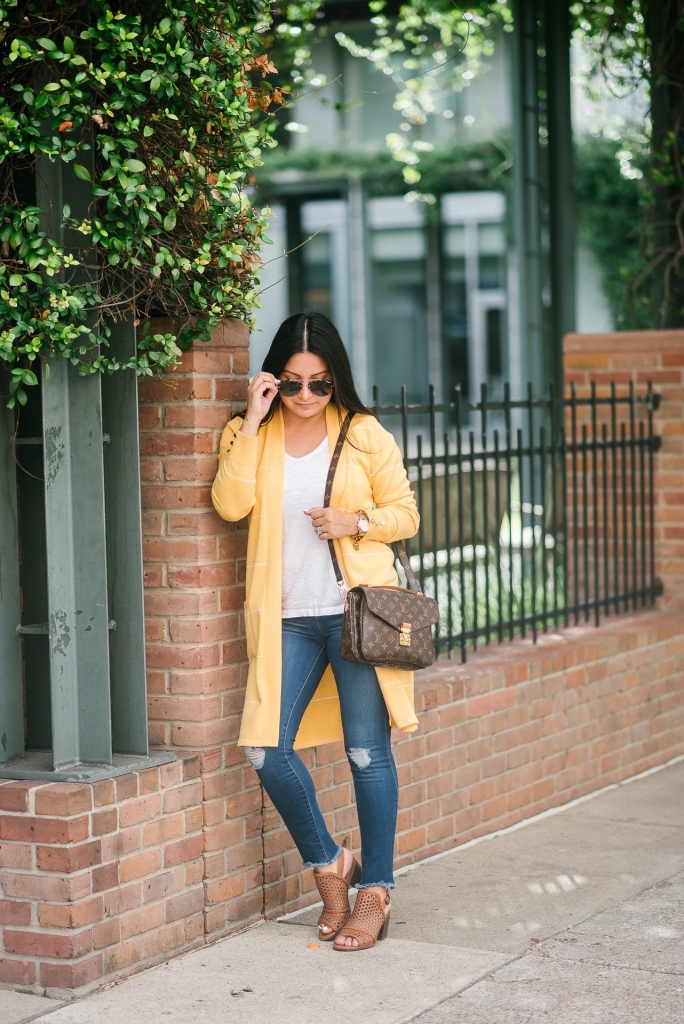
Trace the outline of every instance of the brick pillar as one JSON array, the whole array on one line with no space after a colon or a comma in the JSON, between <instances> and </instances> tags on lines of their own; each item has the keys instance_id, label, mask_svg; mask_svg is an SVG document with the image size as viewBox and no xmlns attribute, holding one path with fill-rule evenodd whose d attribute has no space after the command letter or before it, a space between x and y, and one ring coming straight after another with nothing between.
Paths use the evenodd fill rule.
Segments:
<instances>
[{"instance_id":1,"label":"brick pillar","mask_svg":"<svg viewBox=\"0 0 684 1024\"><path fill-rule=\"evenodd\" d=\"M229 930L233 922L246 922L262 913L261 792L255 775L236 746L247 666L242 616L247 525L223 522L213 510L210 495L221 431L234 412L244 407L247 385L249 331L242 321L227 321L214 331L209 343L195 342L177 367L160 377L140 380L141 467L143 480L144 550L150 738L152 745L199 753L203 786L205 934L212 939ZM154 333L173 330L173 323L159 319L151 325Z\"/></svg>"},{"instance_id":2,"label":"brick pillar","mask_svg":"<svg viewBox=\"0 0 684 1024\"><path fill-rule=\"evenodd\" d=\"M654 416L654 432L662 437L662 446L654 459L654 526L656 570L664 585L664 593L659 605L666 610L684 609L684 331L663 331L599 334L569 334L564 341L565 385L574 382L579 394L587 394L592 381L596 382L598 394L605 394L611 381L624 388L632 380L638 393L643 393L649 380L661 398L660 406Z\"/></svg>"}]
</instances>

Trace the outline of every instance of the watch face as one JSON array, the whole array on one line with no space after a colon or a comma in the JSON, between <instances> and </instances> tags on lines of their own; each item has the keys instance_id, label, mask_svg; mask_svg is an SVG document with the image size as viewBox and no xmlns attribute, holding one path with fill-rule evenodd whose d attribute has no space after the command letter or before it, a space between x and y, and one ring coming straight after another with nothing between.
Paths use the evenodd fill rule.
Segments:
<instances>
[{"instance_id":1,"label":"watch face","mask_svg":"<svg viewBox=\"0 0 684 1024\"><path fill-rule=\"evenodd\" d=\"M362 518L359 518L358 525L359 532L364 534L368 532L369 526L368 521Z\"/></svg>"}]
</instances>

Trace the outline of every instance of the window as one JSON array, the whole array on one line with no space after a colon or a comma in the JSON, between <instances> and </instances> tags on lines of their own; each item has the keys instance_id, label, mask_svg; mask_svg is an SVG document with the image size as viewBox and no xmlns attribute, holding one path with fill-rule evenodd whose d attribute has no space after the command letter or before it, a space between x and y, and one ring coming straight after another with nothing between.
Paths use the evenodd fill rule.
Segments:
<instances>
[{"instance_id":1,"label":"window","mask_svg":"<svg viewBox=\"0 0 684 1024\"><path fill-rule=\"evenodd\" d=\"M492 192L449 193L442 198L442 273L443 361L445 382L451 390L459 383L471 400L478 400L480 385L487 382L490 391L499 392L508 373L507 302L507 248L504 224L505 202L503 194Z\"/></svg>"},{"instance_id":2,"label":"window","mask_svg":"<svg viewBox=\"0 0 684 1024\"><path fill-rule=\"evenodd\" d=\"M407 385L410 402L424 399L428 382L428 365L426 339L426 242L422 211L399 197L372 199L368 204L368 218L372 267L370 296L372 324L374 382L378 385L381 402L397 402L403 385Z\"/></svg>"}]
</instances>

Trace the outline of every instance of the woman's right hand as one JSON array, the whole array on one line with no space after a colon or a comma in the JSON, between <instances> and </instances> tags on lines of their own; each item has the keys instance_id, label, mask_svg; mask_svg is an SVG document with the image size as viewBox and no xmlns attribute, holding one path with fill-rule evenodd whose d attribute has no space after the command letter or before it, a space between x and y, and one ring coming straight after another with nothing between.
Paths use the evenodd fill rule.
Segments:
<instances>
[{"instance_id":1,"label":"woman's right hand","mask_svg":"<svg viewBox=\"0 0 684 1024\"><path fill-rule=\"evenodd\" d=\"M257 436L258 430L262 420L267 414L275 397L278 393L278 380L270 373L260 371L254 378L248 388L247 407L245 418L241 427L241 432L253 437Z\"/></svg>"}]
</instances>

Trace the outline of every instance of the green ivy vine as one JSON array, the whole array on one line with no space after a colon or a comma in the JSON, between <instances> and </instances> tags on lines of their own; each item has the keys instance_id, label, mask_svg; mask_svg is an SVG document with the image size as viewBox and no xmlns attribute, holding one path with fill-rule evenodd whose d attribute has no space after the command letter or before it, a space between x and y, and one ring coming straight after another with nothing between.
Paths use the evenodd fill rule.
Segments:
<instances>
[{"instance_id":1,"label":"green ivy vine","mask_svg":"<svg viewBox=\"0 0 684 1024\"><path fill-rule=\"evenodd\" d=\"M193 338L207 339L211 328L227 316L248 319L257 299L258 250L266 218L252 207L245 190L265 146L271 145L269 107L282 101L281 91L272 84L273 65L261 51L258 29L268 21L269 0L145 0L122 0L116 7L104 0L0 0L0 56L3 72L0 88L0 357L9 369L9 407L27 400L25 387L37 384L36 360L66 357L84 373L119 370L122 365L108 353L107 341L116 318L132 315L138 328L138 353L125 366L145 375L174 363ZM48 162L67 164L87 191L87 215L77 217L66 203L61 210L41 208L36 187ZM185 324L178 334L150 334L150 317L167 316Z\"/></svg>"}]
</instances>

